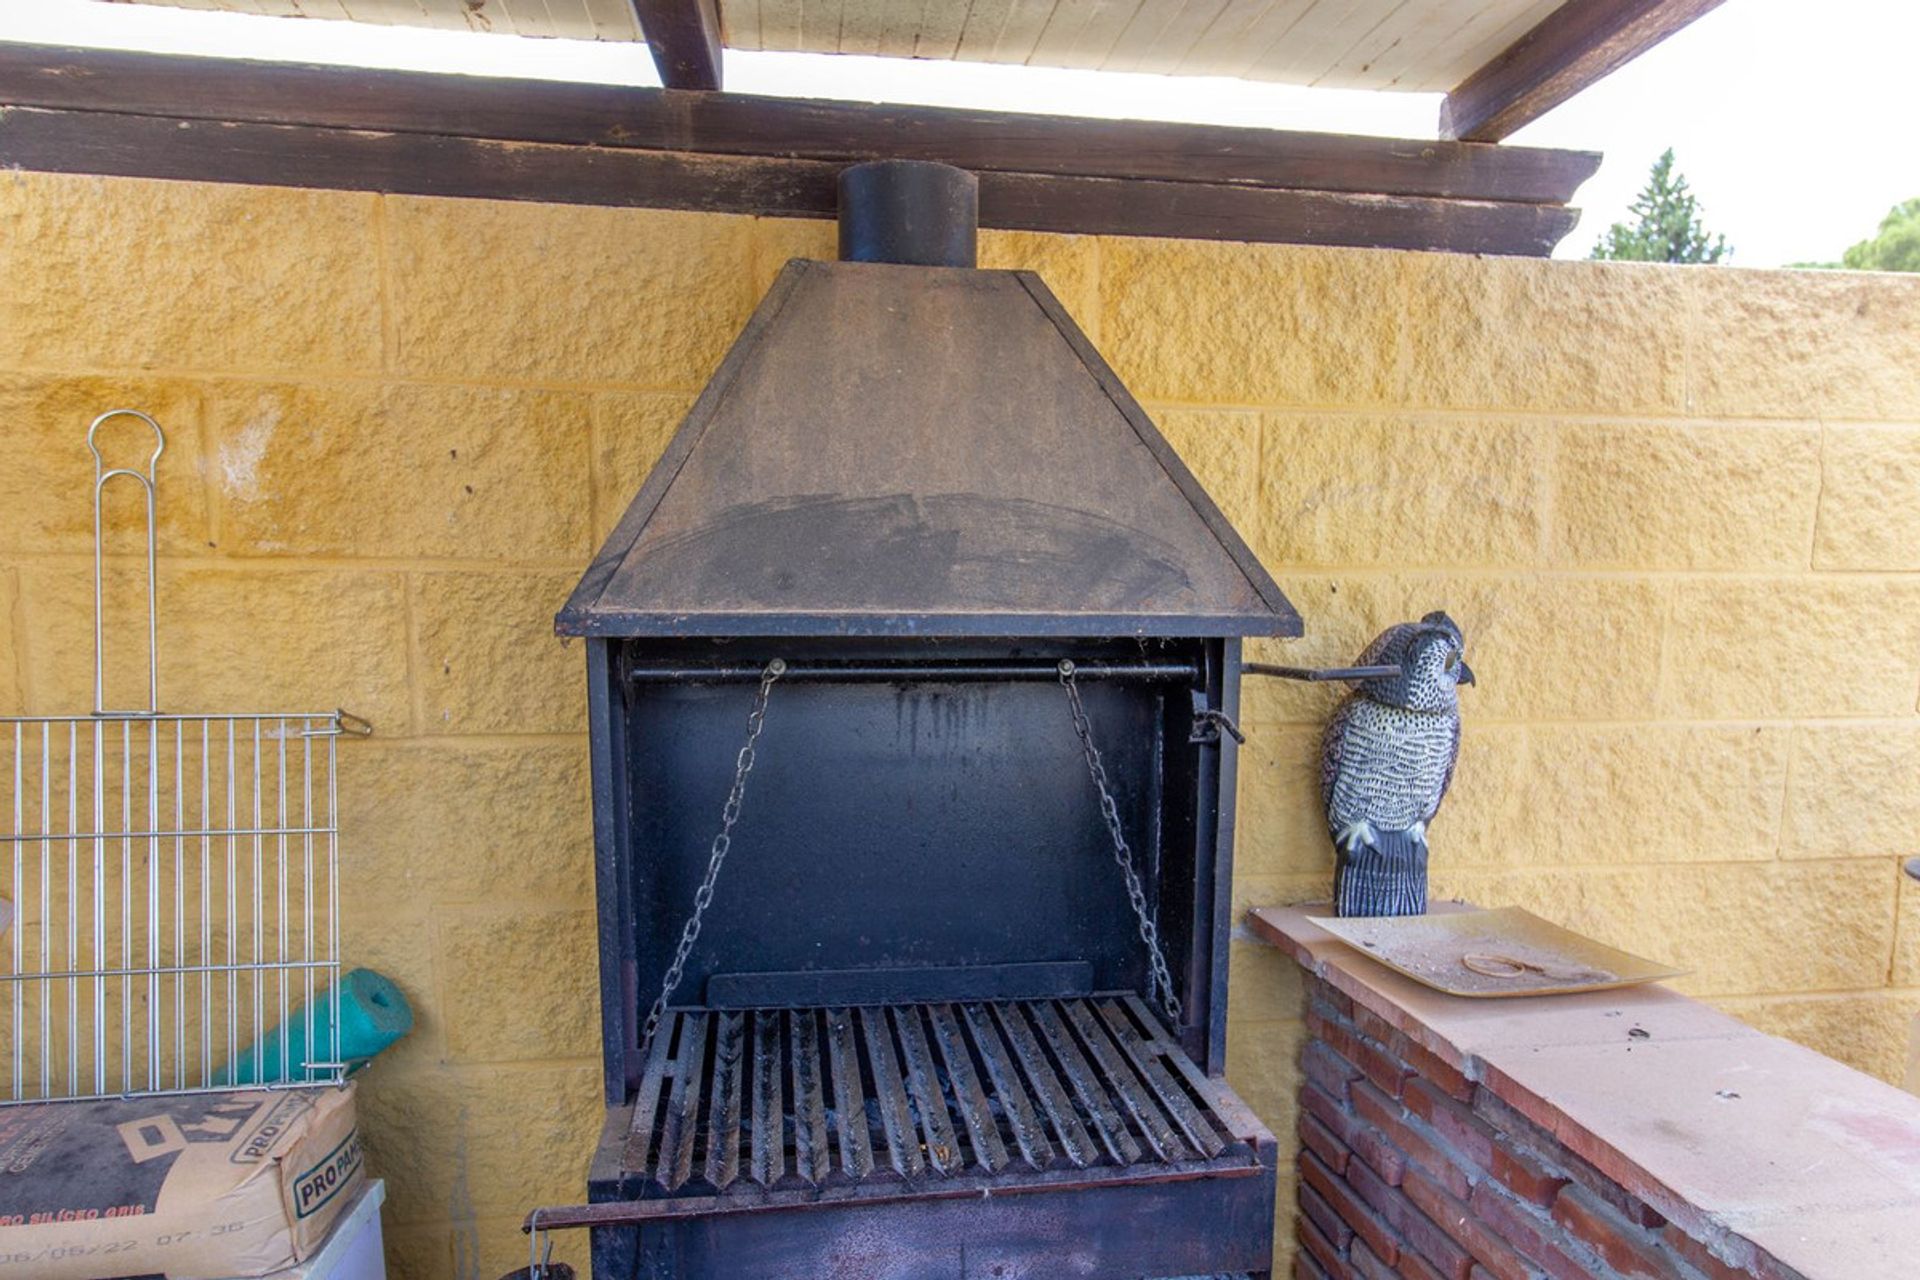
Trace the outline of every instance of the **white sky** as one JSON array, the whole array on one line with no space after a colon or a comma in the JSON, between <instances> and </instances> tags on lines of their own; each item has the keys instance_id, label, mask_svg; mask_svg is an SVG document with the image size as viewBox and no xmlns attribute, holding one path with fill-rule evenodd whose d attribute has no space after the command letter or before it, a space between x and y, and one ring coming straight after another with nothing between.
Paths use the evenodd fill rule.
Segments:
<instances>
[{"instance_id":1,"label":"white sky","mask_svg":"<svg viewBox=\"0 0 1920 1280\"><path fill-rule=\"evenodd\" d=\"M1576 200L1586 213L1557 256L1584 257L1606 224L1622 216L1655 157L1669 145L1701 201L1708 228L1728 235L1739 264L1754 266L1837 259L1845 246L1870 235L1891 205L1920 194L1920 139L1913 130L1913 51L1920 48L1920 0L1731 0L1624 69L1514 136L1510 142L1601 150L1608 158ZM727 88L737 91L1432 137L1439 95L1314 90L1225 80L729 50L726 55ZM277 19L86 0L0 0L0 39L631 84L657 84L645 46L543 40L330 21Z\"/></svg>"}]
</instances>

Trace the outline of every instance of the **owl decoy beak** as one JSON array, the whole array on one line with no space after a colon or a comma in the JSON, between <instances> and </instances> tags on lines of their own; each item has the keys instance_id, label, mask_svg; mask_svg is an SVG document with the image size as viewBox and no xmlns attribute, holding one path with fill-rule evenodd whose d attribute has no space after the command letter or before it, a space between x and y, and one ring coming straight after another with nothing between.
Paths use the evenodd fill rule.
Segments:
<instances>
[{"instance_id":1,"label":"owl decoy beak","mask_svg":"<svg viewBox=\"0 0 1920 1280\"><path fill-rule=\"evenodd\" d=\"M1474 674L1469 665L1462 659L1458 665L1458 673L1456 683L1463 685L1474 685L1476 682Z\"/></svg>"}]
</instances>

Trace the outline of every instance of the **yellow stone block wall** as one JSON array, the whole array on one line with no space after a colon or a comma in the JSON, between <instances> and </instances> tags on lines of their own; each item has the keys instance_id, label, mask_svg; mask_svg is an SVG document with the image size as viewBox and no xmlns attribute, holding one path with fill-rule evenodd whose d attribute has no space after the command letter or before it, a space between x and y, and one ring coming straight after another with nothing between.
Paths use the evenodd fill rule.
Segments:
<instances>
[{"instance_id":1,"label":"yellow stone block wall","mask_svg":"<svg viewBox=\"0 0 1920 1280\"><path fill-rule=\"evenodd\" d=\"M1920 887L1898 871L1920 830L1920 279L1025 235L987 235L986 263L1040 269L1256 548L1307 620L1308 638L1254 655L1305 663L1347 660L1384 624L1444 606L1465 626L1476 671L1458 785L1433 830L1435 892L1522 906L1690 969L1680 987L1882 1077L1900 1078L1920 997ZM525 1258L516 1223L530 1204L576 1199L600 1111L581 652L552 638L550 616L784 259L832 252L823 223L7 173L0 193L0 713L85 711L90 696L86 420L119 403L149 408L171 433L162 468L162 691L182 711L343 704L375 722L377 737L341 746L347 958L388 972L413 998L419 1029L362 1078L363 1121L374 1170L388 1179L391 1266L400 1280L489 1280ZM1330 856L1315 810L1315 750L1330 692L1249 681L1235 904L1294 899L1326 888ZM1278 1133L1291 1130L1297 995L1286 962L1235 941L1229 1074Z\"/></svg>"}]
</instances>

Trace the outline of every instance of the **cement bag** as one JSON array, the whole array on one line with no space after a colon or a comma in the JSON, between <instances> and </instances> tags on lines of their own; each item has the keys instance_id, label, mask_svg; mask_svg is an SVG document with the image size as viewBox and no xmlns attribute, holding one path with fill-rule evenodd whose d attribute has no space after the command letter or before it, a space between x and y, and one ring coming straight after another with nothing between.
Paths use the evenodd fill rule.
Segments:
<instances>
[{"instance_id":1,"label":"cement bag","mask_svg":"<svg viewBox=\"0 0 1920 1280\"><path fill-rule=\"evenodd\" d=\"M108 1280L113 1277L156 1276L170 1280L260 1276L296 1265L323 1244L334 1220L365 1178L351 1086L341 1088L220 1092L169 1097L70 1101L0 1107L0 1280Z\"/></svg>"}]
</instances>

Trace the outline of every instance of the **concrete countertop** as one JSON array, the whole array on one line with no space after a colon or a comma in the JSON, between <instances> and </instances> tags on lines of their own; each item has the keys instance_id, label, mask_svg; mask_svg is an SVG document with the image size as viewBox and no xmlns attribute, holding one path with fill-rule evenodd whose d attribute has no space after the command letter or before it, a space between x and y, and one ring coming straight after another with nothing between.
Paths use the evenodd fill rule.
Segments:
<instances>
[{"instance_id":1,"label":"concrete countertop","mask_svg":"<svg viewBox=\"0 0 1920 1280\"><path fill-rule=\"evenodd\" d=\"M1388 969L1310 922L1328 906L1255 908L1246 921L1256 937L1287 952L1311 973L1496 1095L1698 1238L1737 1234L1813 1280L1907 1280L1920 1275L1920 1099L1800 1046L1765 1034L1660 985L1571 995L1479 1000L1444 995Z\"/></svg>"}]
</instances>

